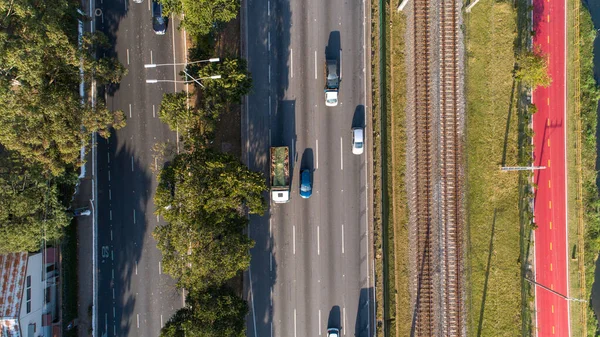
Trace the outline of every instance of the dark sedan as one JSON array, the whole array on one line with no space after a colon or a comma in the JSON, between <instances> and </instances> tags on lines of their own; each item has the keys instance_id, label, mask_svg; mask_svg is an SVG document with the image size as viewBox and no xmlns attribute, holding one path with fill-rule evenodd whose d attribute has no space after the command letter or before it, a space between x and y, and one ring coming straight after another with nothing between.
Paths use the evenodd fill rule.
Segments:
<instances>
[{"instance_id":1,"label":"dark sedan","mask_svg":"<svg viewBox=\"0 0 600 337\"><path fill-rule=\"evenodd\" d=\"M152 23L154 32L158 35L164 35L166 32L167 18L163 16L163 9L161 4L155 1L152 1Z\"/></svg>"}]
</instances>

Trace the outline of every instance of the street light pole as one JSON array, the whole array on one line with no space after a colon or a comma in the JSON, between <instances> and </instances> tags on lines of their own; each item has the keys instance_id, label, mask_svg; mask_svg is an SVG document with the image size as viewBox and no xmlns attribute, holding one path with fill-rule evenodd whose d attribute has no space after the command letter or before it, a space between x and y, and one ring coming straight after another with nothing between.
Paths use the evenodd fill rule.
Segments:
<instances>
[{"instance_id":1,"label":"street light pole","mask_svg":"<svg viewBox=\"0 0 600 337\"><path fill-rule=\"evenodd\" d=\"M220 62L220 58L211 58L209 59L196 61L184 63L172 63L156 64L150 63L152 64L145 64L144 67L147 68L154 68L162 66L176 66L181 65L186 66L191 64L202 63L210 62L211 63Z\"/></svg>"}]
</instances>

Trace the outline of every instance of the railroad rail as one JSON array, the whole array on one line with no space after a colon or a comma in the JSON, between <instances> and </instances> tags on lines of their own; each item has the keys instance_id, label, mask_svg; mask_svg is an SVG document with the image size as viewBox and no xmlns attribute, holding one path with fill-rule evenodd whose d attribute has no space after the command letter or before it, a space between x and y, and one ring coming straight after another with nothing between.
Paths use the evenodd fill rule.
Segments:
<instances>
[{"instance_id":1,"label":"railroad rail","mask_svg":"<svg viewBox=\"0 0 600 337\"><path fill-rule=\"evenodd\" d=\"M460 7L463 3L456 0L415 0L413 4L412 21L412 72L413 80L411 130L414 148L410 162L415 166L412 170L413 190L411 225L414 229L415 293L412 330L414 336L465 336L463 293L463 229L464 223L462 175L463 147L462 130L463 126L462 79L460 47Z\"/></svg>"}]
</instances>

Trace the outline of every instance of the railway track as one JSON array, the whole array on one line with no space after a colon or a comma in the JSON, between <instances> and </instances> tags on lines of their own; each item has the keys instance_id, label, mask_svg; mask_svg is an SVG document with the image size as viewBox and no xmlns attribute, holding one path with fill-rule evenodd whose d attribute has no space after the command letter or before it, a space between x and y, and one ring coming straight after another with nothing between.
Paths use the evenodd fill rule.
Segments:
<instances>
[{"instance_id":1,"label":"railway track","mask_svg":"<svg viewBox=\"0 0 600 337\"><path fill-rule=\"evenodd\" d=\"M414 157L413 161L414 197L413 222L415 237L416 295L413 322L413 336L465 336L462 280L463 270L463 253L462 164L463 149L461 132L462 128L462 87L460 63L459 28L460 2L453 0L415 0L413 7L413 92Z\"/></svg>"}]
</instances>

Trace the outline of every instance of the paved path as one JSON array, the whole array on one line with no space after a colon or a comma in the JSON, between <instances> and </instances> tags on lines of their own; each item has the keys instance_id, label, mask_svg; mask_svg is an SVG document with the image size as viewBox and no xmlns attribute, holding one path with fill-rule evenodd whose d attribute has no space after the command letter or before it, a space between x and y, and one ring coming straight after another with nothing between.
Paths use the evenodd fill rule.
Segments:
<instances>
[{"instance_id":1,"label":"paved path","mask_svg":"<svg viewBox=\"0 0 600 337\"><path fill-rule=\"evenodd\" d=\"M540 88L534 91L533 100L539 110L533 117L535 158L534 165L546 166L546 169L536 171L534 178L538 187L535 197L535 218L538 228L535 232L535 249L536 281L541 284L561 294L568 296L568 245L566 192L567 188L566 161L566 86L565 82L566 64L566 54L565 37L566 31L565 0L534 0L534 45L539 47L549 62L549 72L553 83L547 88ZM569 304L567 300L540 287L536 287L536 306L537 336L570 336L569 315Z\"/></svg>"}]
</instances>

